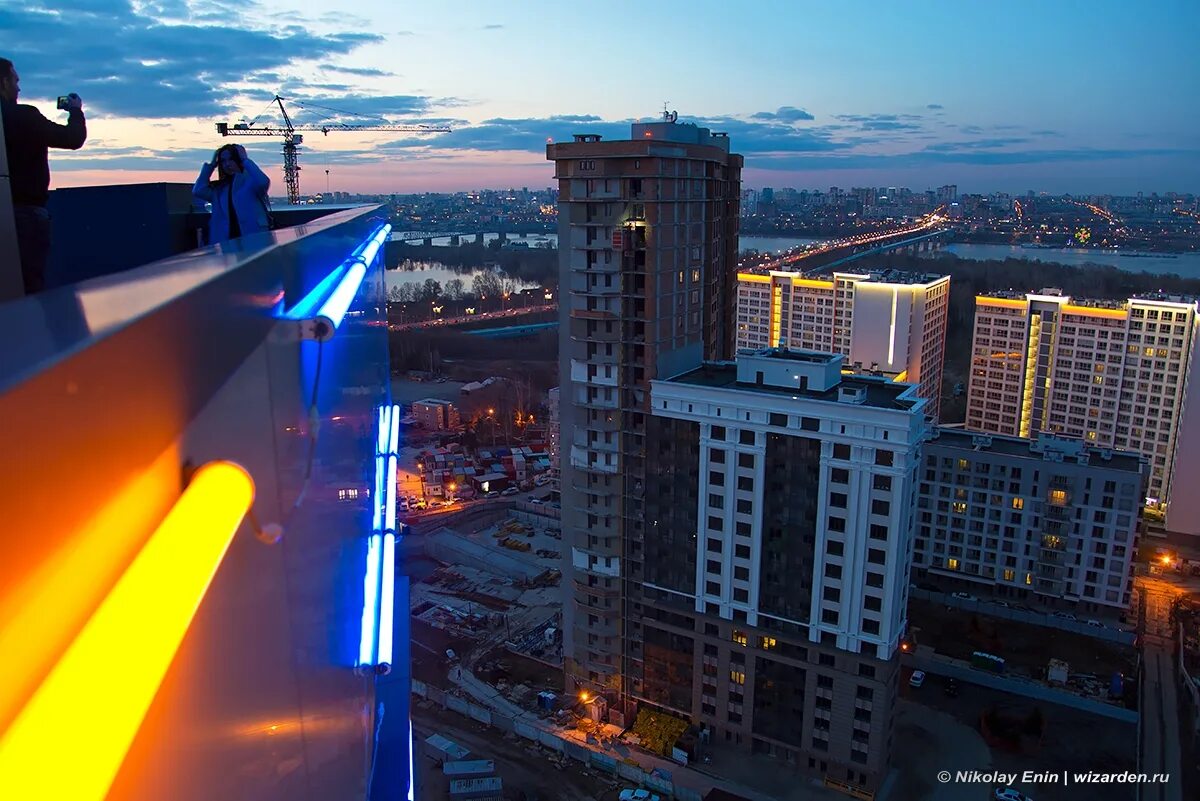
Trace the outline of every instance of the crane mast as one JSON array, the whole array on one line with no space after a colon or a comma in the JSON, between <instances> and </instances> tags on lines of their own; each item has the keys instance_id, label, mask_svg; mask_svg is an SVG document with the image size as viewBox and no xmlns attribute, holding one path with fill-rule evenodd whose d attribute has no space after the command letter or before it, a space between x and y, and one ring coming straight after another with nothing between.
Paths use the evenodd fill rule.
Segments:
<instances>
[{"instance_id":1,"label":"crane mast","mask_svg":"<svg viewBox=\"0 0 1200 801\"><path fill-rule=\"evenodd\" d=\"M236 136L251 136L266 137L283 136L283 169L289 204L299 204L299 151L304 137L296 131L319 131L326 136L332 131L393 131L427 133L441 133L450 132L450 128L442 126L407 124L364 125L341 123L331 123L319 125L294 125L284 106L282 97L276 95L272 101L277 104L284 122L284 127L256 126L252 123L236 123L232 125L225 122L216 123L216 130L221 137Z\"/></svg>"}]
</instances>

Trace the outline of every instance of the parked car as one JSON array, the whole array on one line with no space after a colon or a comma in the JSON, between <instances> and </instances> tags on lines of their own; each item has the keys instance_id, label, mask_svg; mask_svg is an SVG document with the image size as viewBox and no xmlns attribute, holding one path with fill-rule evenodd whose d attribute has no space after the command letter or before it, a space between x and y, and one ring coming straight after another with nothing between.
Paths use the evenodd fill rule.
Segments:
<instances>
[{"instance_id":1,"label":"parked car","mask_svg":"<svg viewBox=\"0 0 1200 801\"><path fill-rule=\"evenodd\" d=\"M538 498L532 498L529 502L533 505L545 505L545 500Z\"/></svg>"},{"instance_id":2,"label":"parked car","mask_svg":"<svg viewBox=\"0 0 1200 801\"><path fill-rule=\"evenodd\" d=\"M492 490L484 494L484 498L490 499L495 498L501 496L499 491Z\"/></svg>"},{"instance_id":3,"label":"parked car","mask_svg":"<svg viewBox=\"0 0 1200 801\"><path fill-rule=\"evenodd\" d=\"M978 601L977 597L969 593L959 591L952 593L952 597L962 600L971 601Z\"/></svg>"},{"instance_id":4,"label":"parked car","mask_svg":"<svg viewBox=\"0 0 1200 801\"><path fill-rule=\"evenodd\" d=\"M959 687L957 681L953 678L948 678L943 686L943 691L946 696L953 698L959 696Z\"/></svg>"},{"instance_id":5,"label":"parked car","mask_svg":"<svg viewBox=\"0 0 1200 801\"><path fill-rule=\"evenodd\" d=\"M620 801L660 801L660 797L656 794L651 793L650 791L642 788L634 789L630 788L621 791L619 797Z\"/></svg>"},{"instance_id":6,"label":"parked car","mask_svg":"<svg viewBox=\"0 0 1200 801\"><path fill-rule=\"evenodd\" d=\"M1106 628L1104 624L1097 620L1092 619L1088 619L1084 622L1090 627L1100 629Z\"/></svg>"},{"instance_id":7,"label":"parked car","mask_svg":"<svg viewBox=\"0 0 1200 801\"><path fill-rule=\"evenodd\" d=\"M515 495L519 493L519 489L515 487L510 487L503 490L500 494L503 496L511 496Z\"/></svg>"},{"instance_id":8,"label":"parked car","mask_svg":"<svg viewBox=\"0 0 1200 801\"><path fill-rule=\"evenodd\" d=\"M1073 614L1065 612L1060 611L1053 613L1053 617L1061 619L1070 621L1077 622L1077 617Z\"/></svg>"},{"instance_id":9,"label":"parked car","mask_svg":"<svg viewBox=\"0 0 1200 801\"><path fill-rule=\"evenodd\" d=\"M919 689L923 684L927 675L923 671L917 670L911 674L909 681L910 688Z\"/></svg>"},{"instance_id":10,"label":"parked car","mask_svg":"<svg viewBox=\"0 0 1200 801\"><path fill-rule=\"evenodd\" d=\"M1019 792L1012 788L996 788L993 795L994 801L1033 801L1032 798Z\"/></svg>"}]
</instances>

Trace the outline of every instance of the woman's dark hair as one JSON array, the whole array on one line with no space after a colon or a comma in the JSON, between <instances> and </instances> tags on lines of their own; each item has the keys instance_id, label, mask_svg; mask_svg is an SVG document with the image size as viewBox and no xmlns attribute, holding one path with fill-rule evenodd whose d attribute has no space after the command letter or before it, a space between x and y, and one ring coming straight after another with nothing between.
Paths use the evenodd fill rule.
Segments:
<instances>
[{"instance_id":1,"label":"woman's dark hair","mask_svg":"<svg viewBox=\"0 0 1200 801\"><path fill-rule=\"evenodd\" d=\"M15 70L13 62L6 58L0 58L0 80L11 78Z\"/></svg>"},{"instance_id":2,"label":"woman's dark hair","mask_svg":"<svg viewBox=\"0 0 1200 801\"><path fill-rule=\"evenodd\" d=\"M209 182L210 189L216 189L225 186L232 181L232 177L225 174L220 168L221 156L222 152L227 152L235 163L240 167L245 167L236 145L228 144L217 149L214 154L214 161L217 165L217 179Z\"/></svg>"}]
</instances>

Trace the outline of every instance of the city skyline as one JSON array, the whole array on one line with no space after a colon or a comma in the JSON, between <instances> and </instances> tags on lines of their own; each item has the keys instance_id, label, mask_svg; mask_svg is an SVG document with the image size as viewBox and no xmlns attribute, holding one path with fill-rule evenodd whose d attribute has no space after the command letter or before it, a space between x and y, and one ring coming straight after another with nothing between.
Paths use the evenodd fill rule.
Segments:
<instances>
[{"instance_id":1,"label":"city skyline","mask_svg":"<svg viewBox=\"0 0 1200 801\"><path fill-rule=\"evenodd\" d=\"M328 109L355 113L354 121L430 122L450 125L452 133L419 137L383 133L308 134L302 152L302 191L405 192L548 185L553 181L543 148L581 131L627 139L630 121L655 119L665 103L684 121L726 132L746 159L746 188L905 185L921 190L952 182L965 192L1137 193L1195 191L1200 180L1200 153L1190 135L1197 113L1181 92L1200 78L1195 62L1173 62L1199 12L1179 2L1144 11L1113 4L993 9L928 6L900 9L884 6L850 20L825 7L769 4L742 9L732 25L726 9L710 4L666 3L596 19L580 8L541 9L460 3L453 8L406 8L402 19L376 0L363 0L299 12L293 2L227 3L203 0L138 3L67 0L56 5L0 8L0 22L18 34L7 52L22 76L23 99L55 119L53 96L76 90L89 114L90 143L80 152L54 155L55 186L194 179L199 166L224 141L241 141L272 178L276 195L282 191L279 139L223 140L214 133L214 122L258 118L261 125L282 123L269 101L278 90L300 124L339 116ZM695 48L706 32L721 31L723 58L710 57ZM51 47L59 40L79 43L69 59ZM576 63L578 47L595 47L597 59ZM1104 45L1105 60L1092 57Z\"/></svg>"}]
</instances>

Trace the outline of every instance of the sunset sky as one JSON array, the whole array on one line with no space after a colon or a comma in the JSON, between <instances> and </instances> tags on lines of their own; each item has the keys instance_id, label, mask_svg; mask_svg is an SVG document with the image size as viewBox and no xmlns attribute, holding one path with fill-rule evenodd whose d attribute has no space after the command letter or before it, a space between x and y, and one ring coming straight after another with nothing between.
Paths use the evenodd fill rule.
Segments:
<instances>
[{"instance_id":1,"label":"sunset sky","mask_svg":"<svg viewBox=\"0 0 1200 801\"><path fill-rule=\"evenodd\" d=\"M222 141L213 128L216 121L282 123L270 99L279 92L298 124L335 120L354 123L425 122L451 126L451 134L307 133L302 152L302 192L333 190L372 192L448 191L515 186L545 187L553 183L544 145L582 131L628 139L630 121L657 117L666 103L683 120L729 132L734 150L746 155L745 186L808 188L903 185L919 190L955 182L961 191L1200 192L1200 60L1194 52L1200 5L1193 2L881 2L850 5L824 2L612 2L601 4L509 2L219 2L215 0L34 0L25 4L0 0L0 55L13 59L21 76L22 99L57 120L53 97L73 91L83 96L90 138L83 150L51 157L55 186L192 179ZM282 194L280 139L239 140L273 179L273 194Z\"/></svg>"}]
</instances>

